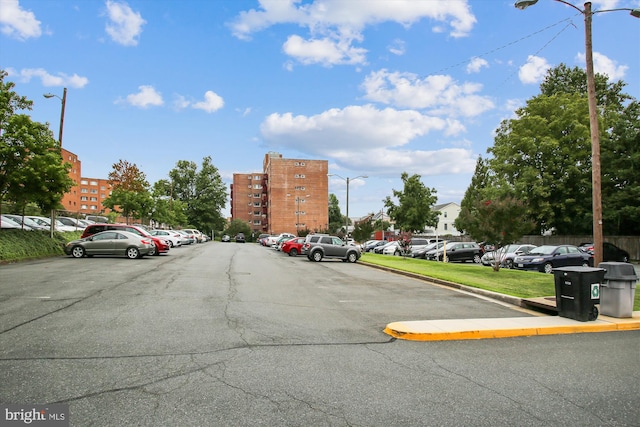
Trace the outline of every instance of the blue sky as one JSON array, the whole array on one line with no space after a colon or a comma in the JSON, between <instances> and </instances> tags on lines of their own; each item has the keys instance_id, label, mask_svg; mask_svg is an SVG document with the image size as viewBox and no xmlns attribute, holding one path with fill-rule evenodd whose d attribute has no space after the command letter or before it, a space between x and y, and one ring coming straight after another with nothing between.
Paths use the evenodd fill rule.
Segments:
<instances>
[{"instance_id":1,"label":"blue sky","mask_svg":"<svg viewBox=\"0 0 640 427\"><path fill-rule=\"evenodd\" d=\"M16 91L34 101L32 119L48 123L57 137L61 105L59 98L45 99L43 93L61 95L68 88L62 146L80 156L84 177L105 178L120 158L138 165L151 183L166 177L179 159L200 162L209 155L227 184L234 174L261 171L265 153L275 150L287 158L328 159L330 172L349 179L366 174L367 179L352 179L349 189L349 212L352 218L383 209L383 198L402 188L401 173L420 174L425 185L437 189L438 203L460 202L469 184L477 158L493 145L493 131L528 99L539 93L539 84L548 68L561 64L584 67L584 20L578 11L555 0L543 0L523 11L513 7L514 0L126 0L0 0L0 67L10 73L6 80L16 82ZM624 91L640 100L640 21L624 11L595 14L593 22L594 69L628 84ZM640 0L595 0L593 10L640 7ZM329 177L330 192L337 194L344 212L346 183L338 177ZM584 2L570 2L582 10Z\"/></svg>"}]
</instances>

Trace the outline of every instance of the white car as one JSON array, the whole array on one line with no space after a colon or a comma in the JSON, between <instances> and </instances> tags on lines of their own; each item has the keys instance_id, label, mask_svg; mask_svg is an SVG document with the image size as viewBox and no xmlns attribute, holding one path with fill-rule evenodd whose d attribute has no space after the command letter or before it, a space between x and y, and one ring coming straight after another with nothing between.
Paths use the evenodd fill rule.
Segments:
<instances>
[{"instance_id":1,"label":"white car","mask_svg":"<svg viewBox=\"0 0 640 427\"><path fill-rule=\"evenodd\" d=\"M279 235L271 236L270 235L267 239L266 246L270 247L274 247L278 241L279 240L283 237L288 237L293 238L298 237L294 235L289 233L280 233Z\"/></svg>"},{"instance_id":2,"label":"white car","mask_svg":"<svg viewBox=\"0 0 640 427\"><path fill-rule=\"evenodd\" d=\"M150 233L151 235L156 236L168 242L169 246L173 248L173 247L177 247L181 246L184 238L186 240L184 235L173 230L151 230Z\"/></svg>"},{"instance_id":3,"label":"white car","mask_svg":"<svg viewBox=\"0 0 640 427\"><path fill-rule=\"evenodd\" d=\"M51 219L46 217L33 216L26 217L43 226L50 229L51 223ZM54 225L55 223L55 231L61 232L65 232L76 231L76 228L74 227L64 225L63 223L56 219Z\"/></svg>"}]
</instances>

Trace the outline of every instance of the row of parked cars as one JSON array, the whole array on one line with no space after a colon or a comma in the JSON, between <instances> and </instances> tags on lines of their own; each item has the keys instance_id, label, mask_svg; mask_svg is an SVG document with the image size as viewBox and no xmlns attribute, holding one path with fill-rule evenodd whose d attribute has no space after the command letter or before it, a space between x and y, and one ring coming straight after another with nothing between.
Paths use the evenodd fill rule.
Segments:
<instances>
[{"instance_id":1,"label":"row of parked cars","mask_svg":"<svg viewBox=\"0 0 640 427\"><path fill-rule=\"evenodd\" d=\"M100 223L102 224L91 224L85 228L80 239L69 242L63 246L65 253L76 258L89 257L96 255L108 255L125 256L131 259L140 258L146 255L150 256L168 253L171 248L208 241L209 237L195 229L171 230L150 230L142 226L137 225Z\"/></svg>"},{"instance_id":2,"label":"row of parked cars","mask_svg":"<svg viewBox=\"0 0 640 427\"><path fill-rule=\"evenodd\" d=\"M2 214L0 220L0 227L3 229L20 229L29 231L38 230L50 230L51 226L51 218L39 216L10 214ZM82 230L95 222L90 220L71 218L73 217L56 217L54 223L54 230L60 232L77 231Z\"/></svg>"},{"instance_id":3,"label":"row of parked cars","mask_svg":"<svg viewBox=\"0 0 640 427\"><path fill-rule=\"evenodd\" d=\"M489 266L497 262L504 268L511 268L551 273L554 268L569 266L593 266L593 243L584 243L579 246L569 245L547 245L537 246L529 244L510 244L496 250L487 250L488 245L483 245L473 242L451 242L435 239L412 238L410 242L411 253L409 255L414 258L442 261L471 261ZM362 247L363 251L392 255L402 255L403 247L399 241L368 241ZM603 248L603 261L629 262L629 253L606 241Z\"/></svg>"},{"instance_id":4,"label":"row of parked cars","mask_svg":"<svg viewBox=\"0 0 640 427\"><path fill-rule=\"evenodd\" d=\"M361 248L354 244L344 241L338 237L325 234L310 234L304 237L298 237L288 233L282 233L279 235L260 235L258 238L258 243L265 247L269 247L287 254L290 256L305 255L310 261L321 262L324 258L331 259L339 259L345 262L355 263L361 258Z\"/></svg>"}]
</instances>

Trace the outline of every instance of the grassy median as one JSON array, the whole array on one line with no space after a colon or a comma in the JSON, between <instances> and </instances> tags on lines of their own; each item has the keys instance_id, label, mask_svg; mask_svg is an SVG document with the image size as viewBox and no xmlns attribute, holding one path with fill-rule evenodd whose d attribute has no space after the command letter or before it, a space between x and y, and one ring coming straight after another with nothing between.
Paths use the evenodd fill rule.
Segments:
<instances>
[{"instance_id":1,"label":"grassy median","mask_svg":"<svg viewBox=\"0 0 640 427\"><path fill-rule=\"evenodd\" d=\"M481 289L521 298L535 298L555 295L554 276L536 272L502 269L496 272L492 268L466 263L447 263L385 255L366 253L360 258L363 262L434 278ZM640 311L640 292L635 292L634 311Z\"/></svg>"}]
</instances>

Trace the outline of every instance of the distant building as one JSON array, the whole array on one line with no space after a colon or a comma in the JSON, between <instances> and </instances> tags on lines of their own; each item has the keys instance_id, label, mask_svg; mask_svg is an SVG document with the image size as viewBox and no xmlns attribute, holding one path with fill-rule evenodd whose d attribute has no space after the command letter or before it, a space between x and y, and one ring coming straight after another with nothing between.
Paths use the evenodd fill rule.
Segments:
<instances>
[{"instance_id":1,"label":"distant building","mask_svg":"<svg viewBox=\"0 0 640 427\"><path fill-rule=\"evenodd\" d=\"M284 232L295 234L302 230L320 231L328 228L328 160L286 159L276 152L270 152L265 155L262 171L248 174L234 174L230 191L231 195L231 218L246 221L255 233L278 234Z\"/></svg>"},{"instance_id":2,"label":"distant building","mask_svg":"<svg viewBox=\"0 0 640 427\"><path fill-rule=\"evenodd\" d=\"M72 166L69 172L69 177L73 180L74 184L68 192L64 194L61 203L66 211L73 213L79 213L87 215L92 215L108 213L111 211L101 203L111 194L112 187L107 179L82 177L81 170L81 162L77 155L61 147L61 153L63 161L71 164Z\"/></svg>"},{"instance_id":3,"label":"distant building","mask_svg":"<svg viewBox=\"0 0 640 427\"><path fill-rule=\"evenodd\" d=\"M426 229L426 235L436 235L441 236L445 235L452 236L460 236L463 234L455 228L454 223L460 212L460 207L457 203L452 202L448 203L435 205L433 209L439 213L437 228Z\"/></svg>"}]
</instances>

